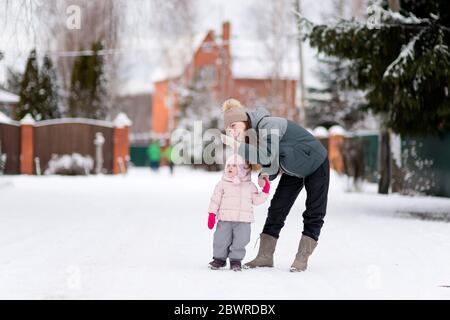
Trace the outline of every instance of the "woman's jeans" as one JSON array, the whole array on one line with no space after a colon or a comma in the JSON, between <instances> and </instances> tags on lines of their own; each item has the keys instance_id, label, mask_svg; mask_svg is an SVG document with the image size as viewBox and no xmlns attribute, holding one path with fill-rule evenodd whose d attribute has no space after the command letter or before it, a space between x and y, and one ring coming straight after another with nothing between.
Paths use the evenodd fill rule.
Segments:
<instances>
[{"instance_id":1,"label":"woman's jeans","mask_svg":"<svg viewBox=\"0 0 450 320\"><path fill-rule=\"evenodd\" d=\"M326 213L330 171L328 158L326 159L320 167L315 172L304 178L300 178L288 175L283 173L268 210L268 215L264 226L263 233L270 235L277 239L293 204L304 186L307 192L306 209L303 213L303 223L304 225L303 234L317 241L320 235Z\"/></svg>"}]
</instances>

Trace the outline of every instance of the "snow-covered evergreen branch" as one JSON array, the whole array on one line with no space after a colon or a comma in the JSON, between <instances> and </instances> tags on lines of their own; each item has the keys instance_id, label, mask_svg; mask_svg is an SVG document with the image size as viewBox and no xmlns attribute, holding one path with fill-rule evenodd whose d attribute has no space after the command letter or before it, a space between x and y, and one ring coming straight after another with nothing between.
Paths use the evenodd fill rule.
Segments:
<instances>
[{"instance_id":1,"label":"snow-covered evergreen branch","mask_svg":"<svg viewBox=\"0 0 450 320\"><path fill-rule=\"evenodd\" d=\"M401 75L402 75L406 68L405 68L409 61L413 61L415 56L415 46L417 42L424 33L424 29L410 40L408 44L404 45L398 56L386 69L385 73L383 74L383 78L392 77L396 78Z\"/></svg>"},{"instance_id":2,"label":"snow-covered evergreen branch","mask_svg":"<svg viewBox=\"0 0 450 320\"><path fill-rule=\"evenodd\" d=\"M410 12L406 15L399 12L394 12L389 9L384 9L378 1L367 8L368 18L368 22L361 22L354 20L349 20L341 19L333 23L325 25L316 25L301 14L302 13L294 12L298 17L299 24L299 30L301 30L301 38L306 39L316 27L322 27L324 32L331 30L338 33L346 33L350 31L357 32L366 28L374 28L379 29L397 27L419 29L426 28L439 20L439 16L435 14L430 14L430 18L420 18ZM375 27L370 25L371 20L375 25ZM444 30L449 31L448 28L442 27Z\"/></svg>"}]
</instances>

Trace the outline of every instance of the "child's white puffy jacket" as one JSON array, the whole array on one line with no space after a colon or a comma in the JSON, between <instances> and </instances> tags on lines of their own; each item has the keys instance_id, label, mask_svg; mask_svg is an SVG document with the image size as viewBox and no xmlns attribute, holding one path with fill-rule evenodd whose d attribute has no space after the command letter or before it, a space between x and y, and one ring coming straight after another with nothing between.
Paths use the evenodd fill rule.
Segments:
<instances>
[{"instance_id":1,"label":"child's white puffy jacket","mask_svg":"<svg viewBox=\"0 0 450 320\"><path fill-rule=\"evenodd\" d=\"M216 186L209 205L209 212L215 213L219 221L250 222L254 222L253 205L258 205L263 203L268 197L268 193L259 192L257 187L251 180L250 171L245 177L241 178L239 183L234 182L224 174L221 181Z\"/></svg>"}]
</instances>

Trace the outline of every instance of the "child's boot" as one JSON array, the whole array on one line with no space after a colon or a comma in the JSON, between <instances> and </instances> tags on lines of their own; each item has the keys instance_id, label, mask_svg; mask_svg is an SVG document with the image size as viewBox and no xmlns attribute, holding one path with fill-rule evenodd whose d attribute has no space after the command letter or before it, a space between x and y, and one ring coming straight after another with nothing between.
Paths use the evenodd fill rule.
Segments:
<instances>
[{"instance_id":1,"label":"child's boot","mask_svg":"<svg viewBox=\"0 0 450 320\"><path fill-rule=\"evenodd\" d=\"M221 269L222 268L226 266L226 261L224 260L214 258L209 264L210 269L215 270Z\"/></svg>"},{"instance_id":2,"label":"child's boot","mask_svg":"<svg viewBox=\"0 0 450 320\"><path fill-rule=\"evenodd\" d=\"M230 269L234 271L240 271L242 270L241 266L241 262L238 260L231 260L230 263Z\"/></svg>"}]
</instances>

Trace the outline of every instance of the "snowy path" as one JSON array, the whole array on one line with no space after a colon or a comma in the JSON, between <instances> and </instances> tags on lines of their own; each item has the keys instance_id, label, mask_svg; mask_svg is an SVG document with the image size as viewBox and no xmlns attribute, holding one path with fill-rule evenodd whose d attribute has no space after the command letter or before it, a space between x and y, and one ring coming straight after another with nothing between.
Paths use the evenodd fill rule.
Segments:
<instances>
[{"instance_id":1,"label":"snowy path","mask_svg":"<svg viewBox=\"0 0 450 320\"><path fill-rule=\"evenodd\" d=\"M211 258L212 234L206 227L207 208L210 195L219 175L182 169L172 178L165 172L153 174L141 169L135 169L126 177L0 177L0 298L26 298L37 299L71 298L230 299L236 299L389 298L429 298L450 299L450 282L450 223L421 220L403 217L401 212L450 212L450 199L423 197L380 196L373 193L344 193L342 179L332 176L328 215L318 249L312 259L309 271L302 274L289 274L288 269L295 254L301 228L301 217L305 193L295 204L280 238L275 259L276 267L272 269L246 270L239 274L226 270L213 272L206 267ZM251 258L256 254L255 242L262 227L269 202L255 209L257 222L253 225L252 241L248 248L247 258Z\"/></svg>"}]
</instances>

